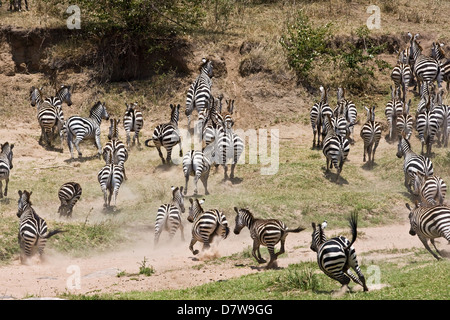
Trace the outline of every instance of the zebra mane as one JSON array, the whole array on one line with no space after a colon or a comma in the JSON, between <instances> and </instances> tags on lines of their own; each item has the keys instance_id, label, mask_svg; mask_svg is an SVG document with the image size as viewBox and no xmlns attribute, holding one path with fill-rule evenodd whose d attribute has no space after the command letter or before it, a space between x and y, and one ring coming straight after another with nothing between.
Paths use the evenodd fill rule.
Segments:
<instances>
[{"instance_id":1,"label":"zebra mane","mask_svg":"<svg viewBox=\"0 0 450 320\"><path fill-rule=\"evenodd\" d=\"M236 207L234 207L234 209L239 216L240 212L241 211L253 219L254 219L254 215L253 214L249 209L243 208L239 209Z\"/></svg>"},{"instance_id":2,"label":"zebra mane","mask_svg":"<svg viewBox=\"0 0 450 320\"><path fill-rule=\"evenodd\" d=\"M13 149L14 148L14 144L9 144L9 142L5 142L4 144L1 144L1 153L5 153L4 152L9 150L9 151Z\"/></svg>"},{"instance_id":3,"label":"zebra mane","mask_svg":"<svg viewBox=\"0 0 450 320\"><path fill-rule=\"evenodd\" d=\"M90 109L90 116L92 116L96 110L98 110L99 107L103 107L103 104L99 101L97 102L96 102L94 106Z\"/></svg>"}]
</instances>

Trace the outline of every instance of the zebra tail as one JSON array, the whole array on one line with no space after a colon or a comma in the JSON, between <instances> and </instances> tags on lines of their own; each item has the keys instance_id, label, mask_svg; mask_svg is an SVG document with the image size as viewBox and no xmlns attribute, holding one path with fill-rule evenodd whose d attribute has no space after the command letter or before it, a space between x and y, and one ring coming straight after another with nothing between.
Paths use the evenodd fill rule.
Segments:
<instances>
[{"instance_id":1,"label":"zebra tail","mask_svg":"<svg viewBox=\"0 0 450 320\"><path fill-rule=\"evenodd\" d=\"M150 139L145 140L145 146L150 147L157 147L154 145L149 145L149 142L154 140L152 138L148 138Z\"/></svg>"},{"instance_id":2,"label":"zebra tail","mask_svg":"<svg viewBox=\"0 0 450 320\"><path fill-rule=\"evenodd\" d=\"M344 250L347 251L353 244L356 240L357 236L357 222L358 214L355 212L350 216L349 220L349 224L351 229L352 235L352 239L350 243Z\"/></svg>"},{"instance_id":3,"label":"zebra tail","mask_svg":"<svg viewBox=\"0 0 450 320\"><path fill-rule=\"evenodd\" d=\"M65 230L57 229L54 230L50 231L43 237L46 239L48 239L53 236L59 233L67 232Z\"/></svg>"},{"instance_id":4,"label":"zebra tail","mask_svg":"<svg viewBox=\"0 0 450 320\"><path fill-rule=\"evenodd\" d=\"M304 228L299 226L298 228L294 229L287 229L284 231L288 233L290 232L294 233L298 233L306 229Z\"/></svg>"}]
</instances>

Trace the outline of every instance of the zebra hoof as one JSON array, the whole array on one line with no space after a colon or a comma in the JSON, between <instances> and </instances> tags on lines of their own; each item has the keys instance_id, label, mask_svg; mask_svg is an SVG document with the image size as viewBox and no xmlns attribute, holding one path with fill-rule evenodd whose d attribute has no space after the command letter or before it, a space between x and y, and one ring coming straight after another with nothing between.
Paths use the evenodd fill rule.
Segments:
<instances>
[{"instance_id":1,"label":"zebra hoof","mask_svg":"<svg viewBox=\"0 0 450 320\"><path fill-rule=\"evenodd\" d=\"M199 250L194 250L193 253L195 255L197 255L199 252Z\"/></svg>"}]
</instances>

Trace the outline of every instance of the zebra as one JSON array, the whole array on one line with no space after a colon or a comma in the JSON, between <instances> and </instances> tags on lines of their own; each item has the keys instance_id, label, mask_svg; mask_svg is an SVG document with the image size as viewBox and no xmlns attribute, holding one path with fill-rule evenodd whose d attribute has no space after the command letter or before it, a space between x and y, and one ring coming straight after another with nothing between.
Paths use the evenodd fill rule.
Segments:
<instances>
[{"instance_id":1,"label":"zebra","mask_svg":"<svg viewBox=\"0 0 450 320\"><path fill-rule=\"evenodd\" d=\"M82 194L82 189L79 183L75 182L68 182L61 185L61 186L58 192L58 197L60 201L60 205L58 209L60 216L72 217L73 208L80 198Z\"/></svg>"},{"instance_id":2,"label":"zebra","mask_svg":"<svg viewBox=\"0 0 450 320\"><path fill-rule=\"evenodd\" d=\"M10 6L8 10L9 11L13 11L13 7L14 7L14 11L22 11L22 0L10 0ZM25 4L27 12L29 10L28 5L28 0L25 0ZM1 6L1 1L0 3L0 8Z\"/></svg>"},{"instance_id":3,"label":"zebra","mask_svg":"<svg viewBox=\"0 0 450 320\"><path fill-rule=\"evenodd\" d=\"M446 58L443 48L444 44L442 43L438 44L440 43L433 42L431 51L432 53L432 58L436 59L439 63L440 68L442 76L442 80L447 82L446 83L446 88L447 92L449 92L450 86L450 59Z\"/></svg>"},{"instance_id":4,"label":"zebra","mask_svg":"<svg viewBox=\"0 0 450 320\"><path fill-rule=\"evenodd\" d=\"M226 118L225 126L218 136L214 141L215 151L215 155L214 160L217 165L222 165L224 169L224 181L229 180L227 179L233 180L235 167L238 162L240 157L244 150L244 142L240 136L235 133L232 127L233 123L234 123L231 118ZM231 160L231 167L230 174L228 177L228 161Z\"/></svg>"},{"instance_id":5,"label":"zebra","mask_svg":"<svg viewBox=\"0 0 450 320\"><path fill-rule=\"evenodd\" d=\"M40 217L35 211L30 200L32 192L24 191L19 190L18 210L17 215L20 220L18 238L18 243L19 241L21 251L20 258L22 264L26 264L26 260L33 255L36 248L38 251L42 262L43 258L43 255L47 239L55 235L64 231L60 229L49 231L45 220Z\"/></svg>"},{"instance_id":6,"label":"zebra","mask_svg":"<svg viewBox=\"0 0 450 320\"><path fill-rule=\"evenodd\" d=\"M419 155L412 151L410 142L406 139L404 133L399 139L397 151L396 156L400 158L404 157L403 169L405 177L404 184L408 191L413 194L417 195L418 191L415 189L414 184L415 174L419 172L426 177L434 174L433 163L429 158L422 155Z\"/></svg>"},{"instance_id":7,"label":"zebra","mask_svg":"<svg viewBox=\"0 0 450 320\"><path fill-rule=\"evenodd\" d=\"M364 291L368 291L364 275L362 273L358 263L356 252L353 245L357 237L357 213L353 213L348 220L352 234L352 238L350 242L345 236L339 236L329 239L324 235L324 230L328 223L325 223L316 225L316 223L312 222L313 233L312 234L311 250L317 253L317 261L320 269L329 277L337 281L342 285L341 290L346 290L351 280L362 286ZM357 276L356 276L350 271L350 267L356 272Z\"/></svg>"},{"instance_id":8,"label":"zebra","mask_svg":"<svg viewBox=\"0 0 450 320\"><path fill-rule=\"evenodd\" d=\"M171 156L173 147L178 144L180 145L180 151L179 156L183 157L181 138L178 127L179 114L180 104L176 105L170 103L171 113L170 122L164 124L160 124L154 129L152 137L145 141L145 145L148 147L156 147L163 164L171 164L172 162ZM161 151L161 147L165 148L167 152L167 156L165 160ZM154 145L149 145L150 141L153 141Z\"/></svg>"},{"instance_id":9,"label":"zebra","mask_svg":"<svg viewBox=\"0 0 450 320\"><path fill-rule=\"evenodd\" d=\"M135 141L137 140L138 148L140 148L139 134L143 127L144 122L143 119L143 115L141 111L138 107L137 101L136 103L130 104L126 103L126 109L125 113L123 117L123 126L125 130L127 139L126 138L127 147L130 148L131 138L131 132L135 132L134 133L132 144L133 147L135 145Z\"/></svg>"},{"instance_id":10,"label":"zebra","mask_svg":"<svg viewBox=\"0 0 450 320\"><path fill-rule=\"evenodd\" d=\"M189 198L190 203L188 221L193 223L192 230L192 236L189 248L194 255L198 254L200 250L194 250L194 244L198 241L203 243L203 250L207 250L210 246L216 236L226 239L230 231L226 217L224 213L216 209L212 209L204 211L201 205L205 202L205 199L195 199Z\"/></svg>"},{"instance_id":11,"label":"zebra","mask_svg":"<svg viewBox=\"0 0 450 320\"><path fill-rule=\"evenodd\" d=\"M0 150L1 148L0 155L0 198L6 197L8 193L8 187L10 175L10 172L13 168L13 152L14 144L10 144L9 142L5 142L4 144L0 144ZM3 193L3 180L5 180L5 188Z\"/></svg>"},{"instance_id":12,"label":"zebra","mask_svg":"<svg viewBox=\"0 0 450 320\"><path fill-rule=\"evenodd\" d=\"M398 62L397 61L397 65L393 68L390 76L392 81L394 82L396 88L401 88L402 96L402 101L405 102L406 100L406 95L407 89L411 81L412 77L412 71L410 65L406 63Z\"/></svg>"},{"instance_id":13,"label":"zebra","mask_svg":"<svg viewBox=\"0 0 450 320\"><path fill-rule=\"evenodd\" d=\"M253 241L252 254L259 264L267 262L262 257L260 251L260 246L262 245L267 247L270 255L270 260L265 268L269 269L277 267L277 257L285 252L285 244L286 238L289 233L299 233L305 229L300 226L294 229L289 229L283 221L276 219L265 219L255 218L253 214L250 210L243 208L239 209L234 206L234 211L236 212L234 233L238 235L243 228L247 226L250 231L250 235ZM275 247L280 241L280 250L275 254Z\"/></svg>"},{"instance_id":14,"label":"zebra","mask_svg":"<svg viewBox=\"0 0 450 320\"><path fill-rule=\"evenodd\" d=\"M331 118L332 124L335 134L344 138L348 138L350 132L347 120L345 116L341 111L339 114L337 114Z\"/></svg>"},{"instance_id":15,"label":"zebra","mask_svg":"<svg viewBox=\"0 0 450 320\"><path fill-rule=\"evenodd\" d=\"M418 171L415 175L415 179L414 181L416 190L420 190L418 192L420 203L423 206L442 205L446 194L447 188L446 184L441 177L434 175L426 177L420 173Z\"/></svg>"},{"instance_id":16,"label":"zebra","mask_svg":"<svg viewBox=\"0 0 450 320\"><path fill-rule=\"evenodd\" d=\"M116 202L119 190L122 183L124 179L124 170L122 164L115 164L110 160L98 173L97 177L102 191L104 195L104 203L103 207L107 209L111 207L111 198L113 201L113 211L117 210L116 209ZM113 159L111 154L107 156L108 159Z\"/></svg>"},{"instance_id":17,"label":"zebra","mask_svg":"<svg viewBox=\"0 0 450 320\"><path fill-rule=\"evenodd\" d=\"M108 137L109 141L105 145L102 152L103 159L105 160L105 164L112 162L115 164L119 164L123 166L124 170L124 179L127 180L125 169L125 163L128 159L128 151L124 143L119 140L119 133L118 126L120 122L120 119L110 118L110 124ZM112 159L108 159L108 155L112 155Z\"/></svg>"},{"instance_id":18,"label":"zebra","mask_svg":"<svg viewBox=\"0 0 450 320\"><path fill-rule=\"evenodd\" d=\"M101 131L100 126L102 119L109 120L109 115L106 108L105 102L101 103L99 100L90 110L90 114L88 118L77 116L73 116L68 119L66 123L67 136L67 140L72 160L74 158L73 153L73 143L78 153L78 157L81 158L82 154L79 147L79 143L84 139L95 139L95 144L98 150L98 157L100 158L102 154L102 148L100 138Z\"/></svg>"},{"instance_id":19,"label":"zebra","mask_svg":"<svg viewBox=\"0 0 450 320\"><path fill-rule=\"evenodd\" d=\"M361 138L362 138L364 143L364 147L363 162L367 161L366 160L366 152L368 155L368 161L370 166L373 166L375 153L381 138L382 128L380 123L375 121L375 105L370 109L365 106L364 107L367 113L367 119L366 123L362 127L360 133Z\"/></svg>"},{"instance_id":20,"label":"zebra","mask_svg":"<svg viewBox=\"0 0 450 320\"><path fill-rule=\"evenodd\" d=\"M431 105L431 98L429 98L426 106L425 110L417 115L416 124L416 129L418 133L422 146L421 154L424 154L424 147L426 147L426 152L427 158L431 156L432 145L438 132L440 119L442 119L442 114L441 116L434 112Z\"/></svg>"},{"instance_id":21,"label":"zebra","mask_svg":"<svg viewBox=\"0 0 450 320\"><path fill-rule=\"evenodd\" d=\"M322 151L326 158L326 174L333 166L337 169L336 182L338 181L341 172L350 150L350 144L348 139L344 137L338 135L333 131L331 121L332 123L331 117L327 114L327 119L325 123L327 130L327 135L323 141L323 146Z\"/></svg>"},{"instance_id":22,"label":"zebra","mask_svg":"<svg viewBox=\"0 0 450 320\"><path fill-rule=\"evenodd\" d=\"M417 40L420 34L417 34L413 37L411 33L407 33L410 38L410 54L409 58L411 63L414 65L413 72L416 78L419 85L419 93L424 81L428 81L432 82L436 80L439 88L441 87L442 77L440 66L437 60L431 57L422 54L422 49Z\"/></svg>"},{"instance_id":23,"label":"zebra","mask_svg":"<svg viewBox=\"0 0 450 320\"><path fill-rule=\"evenodd\" d=\"M339 87L337 91L337 106L334 111L335 116L343 114L347 122L348 137L351 143L354 144L354 125L356 124L357 114L357 109L355 105L352 100L345 99L345 92L346 92L344 88Z\"/></svg>"},{"instance_id":24,"label":"zebra","mask_svg":"<svg viewBox=\"0 0 450 320\"><path fill-rule=\"evenodd\" d=\"M313 137L313 148L323 146L320 142L320 138L322 134L321 132L323 128L323 124L324 118L328 114L332 115L333 111L328 104L328 92L329 88L325 88L322 86L320 86L321 98L319 102L313 105L310 111L310 121L314 136ZM316 142L316 135L317 137L317 145ZM321 137L324 138L324 135ZM323 138L322 141L323 143Z\"/></svg>"},{"instance_id":25,"label":"zebra","mask_svg":"<svg viewBox=\"0 0 450 320\"><path fill-rule=\"evenodd\" d=\"M396 126L397 132L397 137L401 137L404 132L407 140L409 140L413 131L413 119L409 112L411 103L411 99L409 99L408 103L405 104L402 111L402 114L397 116Z\"/></svg>"},{"instance_id":26,"label":"zebra","mask_svg":"<svg viewBox=\"0 0 450 320\"><path fill-rule=\"evenodd\" d=\"M434 241L436 238L443 237L450 242L450 207L443 205L437 205L429 207L420 206L417 202L413 209L407 202L405 207L411 212L409 213L410 229L409 234L413 236L417 235L424 246L437 260L440 260L442 255L437 248ZM432 251L428 244L428 238L430 240L436 250L437 254Z\"/></svg>"},{"instance_id":27,"label":"zebra","mask_svg":"<svg viewBox=\"0 0 450 320\"><path fill-rule=\"evenodd\" d=\"M389 140L393 141L394 137L394 133L396 133L396 128L397 118L403 114L404 105L399 96L399 88L394 89L390 85L391 93L391 100L388 101L385 108L385 115L387 119L389 127Z\"/></svg>"},{"instance_id":28,"label":"zebra","mask_svg":"<svg viewBox=\"0 0 450 320\"><path fill-rule=\"evenodd\" d=\"M154 243L155 247L159 241L159 239L161 234L164 230L169 232L170 239L172 239L178 229L180 229L181 236L181 240L184 241L184 228L181 219L181 213L185 212L183 191L183 187L175 187L171 186L172 194L172 200L170 203L161 205L158 209L155 224Z\"/></svg>"},{"instance_id":29,"label":"zebra","mask_svg":"<svg viewBox=\"0 0 450 320\"><path fill-rule=\"evenodd\" d=\"M205 146L202 151L196 150L191 150L186 153L183 158L183 171L185 179L185 183L184 194L188 193L187 192L189 177L194 175L194 195L198 194L197 184L199 179L202 181L205 191L205 195L209 194L207 184L212 163L212 158L213 146Z\"/></svg>"},{"instance_id":30,"label":"zebra","mask_svg":"<svg viewBox=\"0 0 450 320\"><path fill-rule=\"evenodd\" d=\"M200 74L190 86L187 93L185 114L186 114L188 121L188 129L191 121L191 114L195 108L199 114L206 107L207 101L210 99L211 95L212 80L211 79L213 75L213 65L211 60L203 58L202 63L200 67Z\"/></svg>"},{"instance_id":31,"label":"zebra","mask_svg":"<svg viewBox=\"0 0 450 320\"><path fill-rule=\"evenodd\" d=\"M232 125L234 124L234 120L232 118L232 113L227 112L224 116L221 113L221 102L214 98L212 98L208 104L208 108L199 113L198 130L201 134L201 139L204 143L205 146L207 146L214 142L218 141L224 134L226 128L225 119Z\"/></svg>"},{"instance_id":32,"label":"zebra","mask_svg":"<svg viewBox=\"0 0 450 320\"><path fill-rule=\"evenodd\" d=\"M449 117L450 111L448 105L443 104L443 89L441 88L435 96L435 100L433 104L432 111L433 115L437 122L439 127L436 133L437 140L438 146L444 145L446 147L448 146L449 124Z\"/></svg>"}]
</instances>

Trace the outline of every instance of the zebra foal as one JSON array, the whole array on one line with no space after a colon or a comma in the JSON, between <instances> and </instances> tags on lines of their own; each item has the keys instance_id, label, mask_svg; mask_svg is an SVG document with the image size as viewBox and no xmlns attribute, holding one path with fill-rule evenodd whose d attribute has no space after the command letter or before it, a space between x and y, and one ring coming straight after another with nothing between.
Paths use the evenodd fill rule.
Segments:
<instances>
[{"instance_id":1,"label":"zebra foal","mask_svg":"<svg viewBox=\"0 0 450 320\"><path fill-rule=\"evenodd\" d=\"M131 104L126 103L126 109L125 113L123 117L123 126L125 130L126 134L126 139L127 147L130 148L135 145L137 140L138 148L139 150L141 145L139 139L139 134L143 127L144 122L143 115L136 101L135 103ZM134 132L133 140L132 141L132 145L130 145L131 141L131 133Z\"/></svg>"},{"instance_id":2,"label":"zebra foal","mask_svg":"<svg viewBox=\"0 0 450 320\"><path fill-rule=\"evenodd\" d=\"M312 225L313 231L310 249L317 253L317 261L320 269L329 277L339 282L342 286L340 291L347 290L350 280L352 280L363 287L364 291L368 291L366 284L364 275L362 273L357 260L356 252L353 245L357 237L357 214L352 214L349 219L349 223L352 234L352 238L350 242L346 237L340 236L328 240L324 233L324 230L327 225L326 222L316 225L313 221ZM356 272L357 276L356 276L350 271L350 267Z\"/></svg>"},{"instance_id":3,"label":"zebra foal","mask_svg":"<svg viewBox=\"0 0 450 320\"><path fill-rule=\"evenodd\" d=\"M244 227L248 227L250 231L250 235L253 240L253 245L252 254L259 264L264 263L267 261L261 257L260 246L262 245L267 247L270 255L270 260L265 268L269 269L278 267L276 261L279 255L283 254L285 251L285 244L286 238L289 233L298 233L305 229L301 227L294 229L289 229L282 220L274 219L263 219L255 218L251 211L247 209L240 209L234 207L236 214L234 232L237 236ZM280 241L280 250L275 254L275 245L279 243Z\"/></svg>"},{"instance_id":4,"label":"zebra foal","mask_svg":"<svg viewBox=\"0 0 450 320\"><path fill-rule=\"evenodd\" d=\"M184 241L184 228L181 219L181 213L185 212L183 191L183 187L175 187L171 186L172 194L172 199L170 203L164 204L159 207L157 213L155 225L154 242L154 247L158 244L160 236L163 231L168 231L170 239L172 239L178 229L180 229L181 236L181 240Z\"/></svg>"},{"instance_id":5,"label":"zebra foal","mask_svg":"<svg viewBox=\"0 0 450 320\"><path fill-rule=\"evenodd\" d=\"M438 238L443 237L450 242L450 207L442 205L437 205L429 207L425 207L421 206L416 203L415 207L413 208L406 202L406 207L409 211L410 229L409 234L413 236L417 235L424 246L437 260L440 260L442 255L437 248L435 244L435 239ZM437 254L433 252L428 244L428 238L436 250Z\"/></svg>"},{"instance_id":6,"label":"zebra foal","mask_svg":"<svg viewBox=\"0 0 450 320\"><path fill-rule=\"evenodd\" d=\"M79 183L73 182L68 182L63 184L60 188L58 192L58 197L60 201L60 207L58 208L58 212L61 216L72 217L73 208L80 198L82 193L82 189Z\"/></svg>"}]
</instances>

